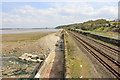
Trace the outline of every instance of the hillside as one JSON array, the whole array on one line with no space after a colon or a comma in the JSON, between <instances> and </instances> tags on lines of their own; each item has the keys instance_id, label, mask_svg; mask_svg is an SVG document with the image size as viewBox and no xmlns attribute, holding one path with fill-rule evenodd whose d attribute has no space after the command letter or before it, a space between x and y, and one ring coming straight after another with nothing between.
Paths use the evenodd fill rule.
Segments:
<instances>
[{"instance_id":1,"label":"hillside","mask_svg":"<svg viewBox=\"0 0 120 80\"><path fill-rule=\"evenodd\" d=\"M115 24L111 23L111 21L107 21L106 19L99 19L97 20L90 20L82 23L74 24L66 25L55 27L58 28L65 28L69 29L67 28L74 29L79 29L89 31L99 31L110 32L108 31L113 32L119 32L120 31L118 27L118 24L113 23Z\"/></svg>"}]
</instances>

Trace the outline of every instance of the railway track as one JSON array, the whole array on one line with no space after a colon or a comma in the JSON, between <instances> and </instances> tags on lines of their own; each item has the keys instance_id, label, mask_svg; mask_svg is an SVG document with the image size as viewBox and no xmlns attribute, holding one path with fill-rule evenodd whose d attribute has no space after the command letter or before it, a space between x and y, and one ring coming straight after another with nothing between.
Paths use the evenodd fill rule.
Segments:
<instances>
[{"instance_id":1,"label":"railway track","mask_svg":"<svg viewBox=\"0 0 120 80\"><path fill-rule=\"evenodd\" d=\"M74 33L72 32L68 32L71 34L72 34L73 37L85 48L87 52L89 52L96 60L97 58L97 62L98 61L107 69L117 78L120 78L119 68L120 66L120 62L117 61L113 58L105 53L101 50L92 45L88 42L84 40L80 37ZM113 51L112 49L111 51Z\"/></svg>"},{"instance_id":2,"label":"railway track","mask_svg":"<svg viewBox=\"0 0 120 80\"><path fill-rule=\"evenodd\" d=\"M89 40L90 40L102 46L103 48L107 49L115 54L119 54L120 52L120 50L118 50L109 46L96 41L89 38Z\"/></svg>"},{"instance_id":3,"label":"railway track","mask_svg":"<svg viewBox=\"0 0 120 80\"><path fill-rule=\"evenodd\" d=\"M103 51L101 52L109 57L110 55L116 63L117 62L120 63L119 59L118 61L120 55L120 51L119 50L109 46L97 41L87 37L81 34L77 34L77 35L87 42L91 43L92 45L101 51ZM68 30L68 32L69 32L69 31ZM73 33L73 32L72 31L72 33Z\"/></svg>"},{"instance_id":4,"label":"railway track","mask_svg":"<svg viewBox=\"0 0 120 80\"><path fill-rule=\"evenodd\" d=\"M120 52L120 50L109 46L99 42L90 38L88 38L89 40L97 44L106 49L110 51L114 54L119 54ZM83 35L80 35L85 38L87 38Z\"/></svg>"}]
</instances>

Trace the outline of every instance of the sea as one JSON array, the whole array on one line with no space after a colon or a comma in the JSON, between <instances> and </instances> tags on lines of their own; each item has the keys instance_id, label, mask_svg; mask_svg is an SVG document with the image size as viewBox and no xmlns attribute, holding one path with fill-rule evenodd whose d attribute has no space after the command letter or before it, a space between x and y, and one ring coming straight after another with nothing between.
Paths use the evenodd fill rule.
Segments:
<instances>
[{"instance_id":1,"label":"sea","mask_svg":"<svg viewBox=\"0 0 120 80\"><path fill-rule=\"evenodd\" d=\"M2 30L1 28L0 33L1 34L13 34L20 33L24 33L37 32L55 32L63 29L4 29Z\"/></svg>"}]
</instances>

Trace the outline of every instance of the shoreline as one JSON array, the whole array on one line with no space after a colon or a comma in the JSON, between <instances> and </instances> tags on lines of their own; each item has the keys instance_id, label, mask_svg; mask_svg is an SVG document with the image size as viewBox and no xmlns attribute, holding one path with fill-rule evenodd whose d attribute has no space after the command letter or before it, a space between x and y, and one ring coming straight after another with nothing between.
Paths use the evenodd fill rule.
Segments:
<instances>
[{"instance_id":1,"label":"shoreline","mask_svg":"<svg viewBox=\"0 0 120 80\"><path fill-rule=\"evenodd\" d=\"M2 36L3 40L2 45L2 53L3 55L2 60L3 58L2 67L2 72L3 77L28 77L36 66L38 65L38 63L34 63L21 61L18 59L18 57L25 53L29 53L31 54L40 56L44 54L47 54L52 50L55 43L56 38L55 36L60 32L32 32L34 33L30 33L16 34L5 34ZM26 39L27 38L29 39Z\"/></svg>"},{"instance_id":2,"label":"shoreline","mask_svg":"<svg viewBox=\"0 0 120 80\"><path fill-rule=\"evenodd\" d=\"M14 34L21 33L25 33L38 32L55 32L60 30L62 29L2 29L4 30L0 30L0 34Z\"/></svg>"}]
</instances>

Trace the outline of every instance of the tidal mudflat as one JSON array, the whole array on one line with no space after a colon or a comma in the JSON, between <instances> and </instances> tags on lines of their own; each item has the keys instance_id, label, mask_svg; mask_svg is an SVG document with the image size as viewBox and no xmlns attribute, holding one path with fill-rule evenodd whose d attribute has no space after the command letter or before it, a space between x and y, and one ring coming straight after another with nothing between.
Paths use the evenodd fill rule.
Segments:
<instances>
[{"instance_id":1,"label":"tidal mudflat","mask_svg":"<svg viewBox=\"0 0 120 80\"><path fill-rule=\"evenodd\" d=\"M45 55L49 54L49 52L53 49L55 48L53 47L55 44L56 36L58 36L59 31L50 31L48 32L36 32L24 33L8 34L1 34L2 36L2 76L3 78L10 77L14 78L15 77L29 77L31 73L32 73L35 68L39 63L23 61L18 59L18 57L19 57L25 53L36 55L40 56L41 58L45 53Z\"/></svg>"}]
</instances>

